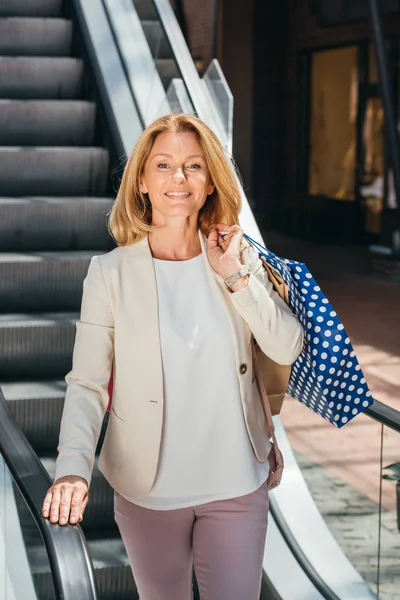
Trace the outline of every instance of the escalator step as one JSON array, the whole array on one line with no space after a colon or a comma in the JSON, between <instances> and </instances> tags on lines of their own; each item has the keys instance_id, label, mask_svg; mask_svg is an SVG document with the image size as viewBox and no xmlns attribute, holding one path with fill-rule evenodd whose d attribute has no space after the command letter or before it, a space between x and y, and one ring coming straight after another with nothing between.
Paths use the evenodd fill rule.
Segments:
<instances>
[{"instance_id":1,"label":"escalator step","mask_svg":"<svg viewBox=\"0 0 400 600\"><path fill-rule=\"evenodd\" d=\"M58 445L61 418L64 402L66 387L65 379L49 381L35 381L0 383L1 388L11 413L36 452L44 456L54 456ZM99 440L98 451L103 441L108 421L108 414L106 413ZM101 509L103 512L105 504L102 498L106 492L102 493L96 496L96 502L100 501ZM51 459L47 459L48 472L53 475L54 469L51 465ZM103 477L95 467L93 477L94 482L98 477ZM90 526L90 519L85 521L86 526ZM113 527L113 523L109 523L107 526Z\"/></svg>"},{"instance_id":2,"label":"escalator step","mask_svg":"<svg viewBox=\"0 0 400 600\"><path fill-rule=\"evenodd\" d=\"M158 14L156 9L152 0L134 0L135 8L141 21L144 20L158 20Z\"/></svg>"},{"instance_id":3,"label":"escalator step","mask_svg":"<svg viewBox=\"0 0 400 600\"><path fill-rule=\"evenodd\" d=\"M10 312L28 312L52 310L57 311L79 310L82 296L82 284L87 272L91 258L95 254L99 254L103 252L83 251L62 252L48 252L19 254L13 253L0 253L0 305L2 310Z\"/></svg>"},{"instance_id":4,"label":"escalator step","mask_svg":"<svg viewBox=\"0 0 400 600\"><path fill-rule=\"evenodd\" d=\"M21 196L29 194L46 195L89 195L100 196L105 194L108 172L108 164L109 158L108 151L103 148L37 147L4 147L0 148L0 186L3 195L10 195Z\"/></svg>"},{"instance_id":5,"label":"escalator step","mask_svg":"<svg viewBox=\"0 0 400 600\"><path fill-rule=\"evenodd\" d=\"M19 17L15 18L0 18L0 55L11 55L18 56L22 55L41 56L68 56L70 53L72 34L72 22L65 19L47 19Z\"/></svg>"},{"instance_id":6,"label":"escalator step","mask_svg":"<svg viewBox=\"0 0 400 600\"><path fill-rule=\"evenodd\" d=\"M0 251L19 251L84 249L109 248L111 244L106 225L108 213L112 206L113 200L109 198L95 197L62 197L58 198L44 197L0 198Z\"/></svg>"},{"instance_id":7,"label":"escalator step","mask_svg":"<svg viewBox=\"0 0 400 600\"><path fill-rule=\"evenodd\" d=\"M89 541L89 548L93 561L95 569L95 574L100 596L102 600L139 600L139 598L128 559L122 540L119 537L115 539L99 540Z\"/></svg>"},{"instance_id":8,"label":"escalator step","mask_svg":"<svg viewBox=\"0 0 400 600\"><path fill-rule=\"evenodd\" d=\"M58 16L60 13L63 0L39 0L1 0L0 5L0 16L16 16L41 17L51 17Z\"/></svg>"},{"instance_id":9,"label":"escalator step","mask_svg":"<svg viewBox=\"0 0 400 600\"><path fill-rule=\"evenodd\" d=\"M67 57L60 58L36 57L4 57L0 58L0 98L17 99L80 99L83 92L83 81L84 73L83 62L79 59Z\"/></svg>"},{"instance_id":10,"label":"escalator step","mask_svg":"<svg viewBox=\"0 0 400 600\"><path fill-rule=\"evenodd\" d=\"M46 452L55 452L58 443L60 424L64 401L66 385L65 380L61 380L39 382L35 381L0 384L3 393L10 411L27 438L37 453Z\"/></svg>"},{"instance_id":11,"label":"escalator step","mask_svg":"<svg viewBox=\"0 0 400 600\"><path fill-rule=\"evenodd\" d=\"M173 57L171 49L166 38L160 21L140 21L151 51L154 58L168 59Z\"/></svg>"},{"instance_id":12,"label":"escalator step","mask_svg":"<svg viewBox=\"0 0 400 600\"><path fill-rule=\"evenodd\" d=\"M156 66L163 85L164 89L167 90L172 79L175 78L179 78L180 76L175 60L171 59L162 59L157 58L155 61Z\"/></svg>"},{"instance_id":13,"label":"escalator step","mask_svg":"<svg viewBox=\"0 0 400 600\"><path fill-rule=\"evenodd\" d=\"M32 379L64 377L71 368L72 351L75 338L75 325L79 315L75 313L43 313L41 314L0 314L0 380Z\"/></svg>"},{"instance_id":14,"label":"escalator step","mask_svg":"<svg viewBox=\"0 0 400 600\"><path fill-rule=\"evenodd\" d=\"M96 110L96 106L93 102L79 101L29 100L22 101L16 100L0 100L0 141L3 146L89 146L93 145Z\"/></svg>"},{"instance_id":15,"label":"escalator step","mask_svg":"<svg viewBox=\"0 0 400 600\"><path fill-rule=\"evenodd\" d=\"M114 539L98 540L89 543L89 550L92 558L100 600L139 600L136 588L123 544L119 537ZM40 600L55 600L54 589L48 559L44 546L39 542L28 550L28 557L30 564L37 595Z\"/></svg>"}]
</instances>

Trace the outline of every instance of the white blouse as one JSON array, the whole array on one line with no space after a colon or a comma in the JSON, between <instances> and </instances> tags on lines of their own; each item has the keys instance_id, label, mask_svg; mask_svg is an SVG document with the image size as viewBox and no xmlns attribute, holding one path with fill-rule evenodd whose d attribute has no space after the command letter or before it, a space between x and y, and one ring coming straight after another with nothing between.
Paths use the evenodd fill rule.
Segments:
<instances>
[{"instance_id":1,"label":"white blouse","mask_svg":"<svg viewBox=\"0 0 400 600\"><path fill-rule=\"evenodd\" d=\"M171 510L244 495L255 491L268 477L269 463L258 463L253 453L244 421L235 362L233 334L221 300L214 292L206 273L205 254L185 261L169 261L154 259L159 303L159 322L164 380L164 424L159 463L155 482L148 495L127 499L141 506L158 510Z\"/></svg>"}]
</instances>

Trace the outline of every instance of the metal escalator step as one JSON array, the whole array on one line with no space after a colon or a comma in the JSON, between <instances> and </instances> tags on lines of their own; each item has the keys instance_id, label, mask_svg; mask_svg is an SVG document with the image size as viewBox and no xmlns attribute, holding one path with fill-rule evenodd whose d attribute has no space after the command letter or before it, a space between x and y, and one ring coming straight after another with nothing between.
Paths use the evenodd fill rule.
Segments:
<instances>
[{"instance_id":1,"label":"metal escalator step","mask_svg":"<svg viewBox=\"0 0 400 600\"><path fill-rule=\"evenodd\" d=\"M117 526L114 517L113 501L114 494L113 490L107 481L98 469L96 459L94 467L90 486L89 503L86 510L82 524L85 534L90 539L95 539L98 535L98 528L101 527L103 537L109 537L117 532ZM41 460L52 480L54 479L55 469L55 453L53 457L41 457Z\"/></svg>"},{"instance_id":2,"label":"metal escalator step","mask_svg":"<svg viewBox=\"0 0 400 600\"><path fill-rule=\"evenodd\" d=\"M99 595L102 600L139 600L136 586L132 574L125 548L121 539L117 537L113 539L100 539L89 541L89 549L92 557L95 570L95 575L99 591Z\"/></svg>"},{"instance_id":3,"label":"metal escalator step","mask_svg":"<svg viewBox=\"0 0 400 600\"><path fill-rule=\"evenodd\" d=\"M107 180L109 156L108 151L103 148L91 147L87 148L53 147L0 147L0 187L3 195L10 195L21 196L29 194L40 195L89 195L100 196L105 194Z\"/></svg>"},{"instance_id":4,"label":"metal escalator step","mask_svg":"<svg viewBox=\"0 0 400 600\"><path fill-rule=\"evenodd\" d=\"M41 56L68 56L70 53L72 34L72 22L65 19L49 19L37 18L18 17L14 18L0 18L0 55L11 55L18 56L22 55Z\"/></svg>"},{"instance_id":5,"label":"metal escalator step","mask_svg":"<svg viewBox=\"0 0 400 600\"><path fill-rule=\"evenodd\" d=\"M15 99L80 99L82 94L84 73L83 62L79 59L67 57L60 58L36 57L4 57L0 58L0 98Z\"/></svg>"},{"instance_id":6,"label":"metal escalator step","mask_svg":"<svg viewBox=\"0 0 400 600\"><path fill-rule=\"evenodd\" d=\"M167 90L172 79L180 76L175 60L171 59L166 59L156 58L155 63L160 77L165 90Z\"/></svg>"},{"instance_id":7,"label":"metal escalator step","mask_svg":"<svg viewBox=\"0 0 400 600\"><path fill-rule=\"evenodd\" d=\"M113 539L101 539L89 542L89 551L92 558L99 596L103 600L139 600L132 574L122 540L118 537ZM55 600L54 590L49 563L43 543L38 540L36 544L29 547L28 552L28 557L37 595L40 600Z\"/></svg>"},{"instance_id":8,"label":"metal escalator step","mask_svg":"<svg viewBox=\"0 0 400 600\"><path fill-rule=\"evenodd\" d=\"M158 14L156 9L152 0L134 0L135 8L141 21L144 20L158 20Z\"/></svg>"},{"instance_id":9,"label":"metal escalator step","mask_svg":"<svg viewBox=\"0 0 400 600\"><path fill-rule=\"evenodd\" d=\"M102 248L107 249L111 247L111 242L107 229L107 214L113 205L113 199L98 197L62 197L58 198L44 197L0 198L0 251L73 250Z\"/></svg>"},{"instance_id":10,"label":"metal escalator step","mask_svg":"<svg viewBox=\"0 0 400 600\"><path fill-rule=\"evenodd\" d=\"M35 100L0 100L0 144L18 146L88 146L93 145L96 110L96 105L91 102L83 101Z\"/></svg>"},{"instance_id":11,"label":"metal escalator step","mask_svg":"<svg viewBox=\"0 0 400 600\"><path fill-rule=\"evenodd\" d=\"M58 16L60 13L63 0L1 0L0 5L0 16L18 16L16 15L35 17L49 17Z\"/></svg>"},{"instance_id":12,"label":"metal escalator step","mask_svg":"<svg viewBox=\"0 0 400 600\"><path fill-rule=\"evenodd\" d=\"M43 313L39 314L0 314L0 380L21 380L64 377L67 372L71 369L73 344L75 339L76 322L79 317L78 313Z\"/></svg>"},{"instance_id":13,"label":"metal escalator step","mask_svg":"<svg viewBox=\"0 0 400 600\"><path fill-rule=\"evenodd\" d=\"M34 449L38 454L46 456L55 455L58 444L61 419L66 389L65 379L54 380L0 383L1 388L10 411ZM108 414L106 414L98 444L99 451L104 438L108 421ZM94 477L101 474L95 468Z\"/></svg>"},{"instance_id":14,"label":"metal escalator step","mask_svg":"<svg viewBox=\"0 0 400 600\"><path fill-rule=\"evenodd\" d=\"M0 384L3 393L10 411L27 438L37 453L50 452L55 452L58 442L61 417L64 403L66 384L64 379L50 381L32 381Z\"/></svg>"},{"instance_id":15,"label":"metal escalator step","mask_svg":"<svg viewBox=\"0 0 400 600\"><path fill-rule=\"evenodd\" d=\"M151 51L154 58L172 58L173 54L166 38L160 21L156 21L152 20L150 21L142 20L141 24Z\"/></svg>"},{"instance_id":16,"label":"metal escalator step","mask_svg":"<svg viewBox=\"0 0 400 600\"><path fill-rule=\"evenodd\" d=\"M102 254L102 251L95 252L91 251L65 251L63 252L8 253L0 253L0 306L3 311L11 312L58 311L79 310L82 296L82 283L87 273L91 258L95 254Z\"/></svg>"}]
</instances>

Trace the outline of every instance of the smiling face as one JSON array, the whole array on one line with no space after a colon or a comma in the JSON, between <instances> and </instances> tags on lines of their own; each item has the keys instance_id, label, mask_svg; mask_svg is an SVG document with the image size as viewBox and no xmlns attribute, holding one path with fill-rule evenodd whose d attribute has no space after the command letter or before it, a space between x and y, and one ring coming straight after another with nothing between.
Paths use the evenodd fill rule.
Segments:
<instances>
[{"instance_id":1,"label":"smiling face","mask_svg":"<svg viewBox=\"0 0 400 600\"><path fill-rule=\"evenodd\" d=\"M209 194L213 192L214 188L201 146L196 135L192 132L175 133L171 132L163 132L157 136L145 165L140 182L140 192L148 194L152 207L152 224L161 224L172 218L197 218Z\"/></svg>"}]
</instances>

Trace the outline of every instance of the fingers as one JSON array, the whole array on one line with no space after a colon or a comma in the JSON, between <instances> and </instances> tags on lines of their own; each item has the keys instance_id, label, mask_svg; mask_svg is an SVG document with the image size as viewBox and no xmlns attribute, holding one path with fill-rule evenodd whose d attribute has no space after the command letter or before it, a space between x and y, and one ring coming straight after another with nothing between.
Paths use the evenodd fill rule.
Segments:
<instances>
[{"instance_id":1,"label":"fingers","mask_svg":"<svg viewBox=\"0 0 400 600\"><path fill-rule=\"evenodd\" d=\"M52 490L50 489L47 494L44 500L42 509L42 513L43 517L48 518L50 513L50 508L53 496Z\"/></svg>"},{"instance_id":2,"label":"fingers","mask_svg":"<svg viewBox=\"0 0 400 600\"><path fill-rule=\"evenodd\" d=\"M83 519L83 515L88 503L88 496L87 494L82 504L81 511L79 519L79 521L80 523Z\"/></svg>"},{"instance_id":3,"label":"fingers","mask_svg":"<svg viewBox=\"0 0 400 600\"><path fill-rule=\"evenodd\" d=\"M73 495L72 500L70 504L70 523L75 524L79 521L81 516L83 517L83 509L82 507L84 499L83 493L80 491L75 491Z\"/></svg>"},{"instance_id":4,"label":"fingers","mask_svg":"<svg viewBox=\"0 0 400 600\"><path fill-rule=\"evenodd\" d=\"M214 230L211 230L208 236L207 242L210 249L213 249L217 247L218 245L218 232L215 228Z\"/></svg>"},{"instance_id":5,"label":"fingers","mask_svg":"<svg viewBox=\"0 0 400 600\"><path fill-rule=\"evenodd\" d=\"M222 224L217 224L214 230L218 232L218 245L225 251L229 249L230 253L239 253L240 251L241 244L244 233L242 229L239 225L234 225L230 226Z\"/></svg>"},{"instance_id":6,"label":"fingers","mask_svg":"<svg viewBox=\"0 0 400 600\"><path fill-rule=\"evenodd\" d=\"M61 495L61 491L59 487L55 487L54 489L53 487L52 499L50 507L50 522L54 523L58 522L59 518L59 512Z\"/></svg>"},{"instance_id":7,"label":"fingers","mask_svg":"<svg viewBox=\"0 0 400 600\"><path fill-rule=\"evenodd\" d=\"M71 503L72 491L70 487L63 487L61 491L61 497L59 511L59 521L60 525L65 525L68 521L70 517Z\"/></svg>"},{"instance_id":8,"label":"fingers","mask_svg":"<svg viewBox=\"0 0 400 600\"><path fill-rule=\"evenodd\" d=\"M78 482L74 479L69 481L67 479L54 484L49 490L43 503L42 513L44 518L50 518L50 523L58 523L63 526L68 523L75 524L83 520L83 513L88 503L88 489L87 482L80 477Z\"/></svg>"},{"instance_id":9,"label":"fingers","mask_svg":"<svg viewBox=\"0 0 400 600\"><path fill-rule=\"evenodd\" d=\"M242 229L238 226L235 226L235 230L233 235L230 241L229 248L232 252L239 255L241 249L241 245L244 233Z\"/></svg>"}]
</instances>

